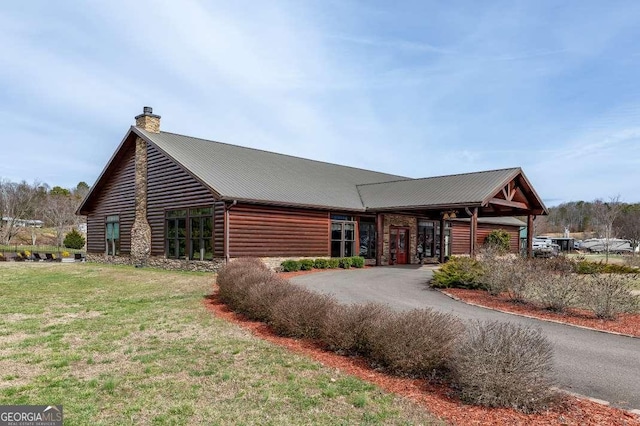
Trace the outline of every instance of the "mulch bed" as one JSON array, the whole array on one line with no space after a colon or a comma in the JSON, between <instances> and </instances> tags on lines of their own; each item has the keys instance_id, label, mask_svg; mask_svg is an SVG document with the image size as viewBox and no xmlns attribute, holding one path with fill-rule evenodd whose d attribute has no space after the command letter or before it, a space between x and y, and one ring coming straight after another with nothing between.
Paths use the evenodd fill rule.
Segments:
<instances>
[{"instance_id":1,"label":"mulch bed","mask_svg":"<svg viewBox=\"0 0 640 426\"><path fill-rule=\"evenodd\" d=\"M305 339L295 339L278 336L266 324L250 320L229 310L214 294L205 299L205 306L217 316L246 328L256 336L284 347L293 352L310 357L326 366L338 369L372 383L387 391L401 395L422 405L431 413L454 425L621 425L640 425L640 418L622 410L605 406L589 401L566 396L561 406L552 411L529 416L507 408L494 409L464 404L452 394L452 390L448 386L431 384L423 380L392 376L371 368L365 359L358 357L346 357L323 349L317 342Z\"/></svg>"},{"instance_id":2,"label":"mulch bed","mask_svg":"<svg viewBox=\"0 0 640 426\"><path fill-rule=\"evenodd\" d=\"M527 315L538 318L552 320L596 329L604 331L620 333L633 336L640 337L640 314L622 314L615 320L606 320L597 318L591 313L587 311L575 309L570 309L565 313L557 313L539 307L529 303L516 303L509 300L505 295L493 296L483 290L454 289L450 288L443 292L454 296L468 302L483 306L508 312Z\"/></svg>"}]
</instances>

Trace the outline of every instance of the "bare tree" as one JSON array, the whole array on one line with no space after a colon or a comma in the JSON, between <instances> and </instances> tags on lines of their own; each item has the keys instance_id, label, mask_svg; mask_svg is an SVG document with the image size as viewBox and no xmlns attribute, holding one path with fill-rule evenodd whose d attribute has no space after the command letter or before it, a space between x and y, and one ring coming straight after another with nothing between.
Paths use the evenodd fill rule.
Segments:
<instances>
[{"instance_id":1,"label":"bare tree","mask_svg":"<svg viewBox=\"0 0 640 426\"><path fill-rule=\"evenodd\" d=\"M633 255L635 256L635 250L640 244L640 203L635 204L629 204L624 206L620 214L617 218L614 225L620 236L631 241Z\"/></svg>"},{"instance_id":2,"label":"bare tree","mask_svg":"<svg viewBox=\"0 0 640 426\"><path fill-rule=\"evenodd\" d=\"M48 222L55 227L56 233L57 245L61 246L63 242L65 228L74 224L76 219L75 212L78 202L77 198L72 195L68 190L64 191L52 189L47 195L46 200L43 204L43 213Z\"/></svg>"},{"instance_id":3,"label":"bare tree","mask_svg":"<svg viewBox=\"0 0 640 426\"><path fill-rule=\"evenodd\" d=\"M39 199L41 195L40 184L37 182L30 184L24 181L18 183L7 180L0 180L0 241L4 244L9 244L11 240L18 232L18 226L21 221L35 218Z\"/></svg>"},{"instance_id":4,"label":"bare tree","mask_svg":"<svg viewBox=\"0 0 640 426\"><path fill-rule=\"evenodd\" d=\"M606 263L608 263L611 244L611 240L614 236L614 223L616 219L621 213L623 205L620 201L618 196L614 197L611 197L609 202L605 202L601 199L596 199L592 204L592 212L593 224L599 235L604 241L604 246L606 258Z\"/></svg>"}]
</instances>

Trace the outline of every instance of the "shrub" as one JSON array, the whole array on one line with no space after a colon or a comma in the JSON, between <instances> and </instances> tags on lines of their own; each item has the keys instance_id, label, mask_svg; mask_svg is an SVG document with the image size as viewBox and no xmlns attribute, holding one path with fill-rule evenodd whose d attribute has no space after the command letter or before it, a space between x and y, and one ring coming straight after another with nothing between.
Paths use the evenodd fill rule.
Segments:
<instances>
[{"instance_id":1,"label":"shrub","mask_svg":"<svg viewBox=\"0 0 640 426\"><path fill-rule=\"evenodd\" d=\"M577 273L584 274L616 273L621 274L636 274L640 272L640 269L637 268L630 265L610 264L605 263L601 261L596 263L597 262L591 262L584 260L577 262L575 270Z\"/></svg>"},{"instance_id":2,"label":"shrub","mask_svg":"<svg viewBox=\"0 0 640 426\"><path fill-rule=\"evenodd\" d=\"M306 271L311 270L312 270L314 265L314 261L310 259L304 259L299 261L300 266L300 270Z\"/></svg>"},{"instance_id":3,"label":"shrub","mask_svg":"<svg viewBox=\"0 0 640 426\"><path fill-rule=\"evenodd\" d=\"M321 329L327 318L335 309L337 304L331 296L316 293L297 286L292 286L290 292L273 305L270 312L270 323L276 332L281 335L285 336L305 338L318 338L321 334Z\"/></svg>"},{"instance_id":4,"label":"shrub","mask_svg":"<svg viewBox=\"0 0 640 426\"><path fill-rule=\"evenodd\" d=\"M328 266L330 269L334 269L339 267L340 265L340 259L338 258L331 258L329 259L328 260Z\"/></svg>"},{"instance_id":5,"label":"shrub","mask_svg":"<svg viewBox=\"0 0 640 426\"><path fill-rule=\"evenodd\" d=\"M548 271L538 271L536 283L533 289L533 296L545 309L560 312L573 305L579 298L582 281L579 277L573 274L552 272Z\"/></svg>"},{"instance_id":6,"label":"shrub","mask_svg":"<svg viewBox=\"0 0 640 426\"><path fill-rule=\"evenodd\" d=\"M351 258L352 260L352 266L356 268L363 268L365 265L365 260L364 258L359 256L356 256Z\"/></svg>"},{"instance_id":7,"label":"shrub","mask_svg":"<svg viewBox=\"0 0 640 426\"><path fill-rule=\"evenodd\" d=\"M350 354L358 354L364 356L368 356L371 351L372 333L379 324L391 315L390 309L383 305L375 303L366 303L368 304L338 305L331 315L326 318L321 331L320 339L330 350Z\"/></svg>"},{"instance_id":8,"label":"shrub","mask_svg":"<svg viewBox=\"0 0 640 426\"><path fill-rule=\"evenodd\" d=\"M492 407L511 407L527 413L540 411L550 406L556 400L556 393L551 390L552 354L552 345L540 332L511 323L490 322L486 323L475 322L469 326L465 335L458 344L452 362L453 380L460 393L461 398L467 402Z\"/></svg>"},{"instance_id":9,"label":"shrub","mask_svg":"<svg viewBox=\"0 0 640 426\"><path fill-rule=\"evenodd\" d=\"M480 284L480 278L483 272L481 264L477 261L468 257L453 257L433 274L432 286L439 288L447 288L451 287L468 288L472 289L479 288Z\"/></svg>"},{"instance_id":10,"label":"shrub","mask_svg":"<svg viewBox=\"0 0 640 426\"><path fill-rule=\"evenodd\" d=\"M65 248L76 249L78 250L83 248L85 244L85 238L74 228L68 233L66 235L63 241Z\"/></svg>"},{"instance_id":11,"label":"shrub","mask_svg":"<svg viewBox=\"0 0 640 426\"><path fill-rule=\"evenodd\" d=\"M286 260L281 263L281 268L283 272L295 272L300 270L301 269L301 265L299 261L293 260Z\"/></svg>"},{"instance_id":12,"label":"shrub","mask_svg":"<svg viewBox=\"0 0 640 426\"><path fill-rule=\"evenodd\" d=\"M314 264L314 268L319 269L327 269L329 266L329 261L328 259L320 258L319 259L315 259Z\"/></svg>"},{"instance_id":13,"label":"shrub","mask_svg":"<svg viewBox=\"0 0 640 426\"><path fill-rule=\"evenodd\" d=\"M243 303L250 287L260 282L269 280L274 274L258 259L250 258L241 258L233 261L224 266L218 273L216 280L219 288L219 296L222 301L228 305L231 309L246 312Z\"/></svg>"},{"instance_id":14,"label":"shrub","mask_svg":"<svg viewBox=\"0 0 640 426\"><path fill-rule=\"evenodd\" d=\"M348 257L344 257L346 258L339 258L339 267L345 269L349 269L352 265L352 258Z\"/></svg>"},{"instance_id":15,"label":"shrub","mask_svg":"<svg viewBox=\"0 0 640 426\"><path fill-rule=\"evenodd\" d=\"M509 252L510 248L510 234L506 231L501 229L497 229L490 232L485 239L484 242L485 245L494 249L501 253L505 253Z\"/></svg>"},{"instance_id":16,"label":"shrub","mask_svg":"<svg viewBox=\"0 0 640 426\"><path fill-rule=\"evenodd\" d=\"M373 325L370 335L370 358L392 372L402 374L424 377L430 377L446 368L447 361L452 354L456 337L462 329L461 323L451 315L437 312L427 309L417 309L406 312L392 313Z\"/></svg>"},{"instance_id":17,"label":"shrub","mask_svg":"<svg viewBox=\"0 0 640 426\"><path fill-rule=\"evenodd\" d=\"M260 321L269 322L272 317L272 308L282 299L292 292L293 284L282 278L273 274L270 278L260 282L255 285L248 287L243 304L246 310L245 314L252 319Z\"/></svg>"},{"instance_id":18,"label":"shrub","mask_svg":"<svg viewBox=\"0 0 640 426\"><path fill-rule=\"evenodd\" d=\"M620 313L631 312L637 312L639 303L638 297L632 294L633 282L639 278L637 276L621 275L609 273L593 275L585 281L583 290L580 299L583 305L592 311L598 318L611 319L615 319Z\"/></svg>"}]
</instances>

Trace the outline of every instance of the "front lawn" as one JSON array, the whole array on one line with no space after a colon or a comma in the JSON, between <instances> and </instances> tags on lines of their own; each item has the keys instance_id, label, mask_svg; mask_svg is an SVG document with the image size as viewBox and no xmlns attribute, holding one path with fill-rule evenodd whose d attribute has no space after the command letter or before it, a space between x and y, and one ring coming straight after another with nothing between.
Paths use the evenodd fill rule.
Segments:
<instances>
[{"instance_id":1,"label":"front lawn","mask_svg":"<svg viewBox=\"0 0 640 426\"><path fill-rule=\"evenodd\" d=\"M372 385L258 339L239 327L215 318L203 305L203 297L211 292L212 274L175 272L89 264L43 264L2 262L0 269L0 404L60 404L64 406L65 424L351 424L429 424L435 419L414 403L382 391Z\"/></svg>"}]
</instances>

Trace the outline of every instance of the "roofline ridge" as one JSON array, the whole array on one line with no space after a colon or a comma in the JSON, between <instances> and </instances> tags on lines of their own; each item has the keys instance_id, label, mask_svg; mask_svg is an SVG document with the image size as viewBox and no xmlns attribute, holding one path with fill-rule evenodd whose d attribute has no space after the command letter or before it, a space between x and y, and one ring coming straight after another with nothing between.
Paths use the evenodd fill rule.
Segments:
<instances>
[{"instance_id":1,"label":"roofline ridge","mask_svg":"<svg viewBox=\"0 0 640 426\"><path fill-rule=\"evenodd\" d=\"M359 184L356 186L377 185L391 183L407 181L418 181L449 177L488 173L511 170L512 171L518 171L522 172L522 168L518 166L519 167L512 167L499 169L487 170L483 170L474 172L456 173L457 174L443 175L426 177L418 178L410 178L402 179L380 182L369 183L363 184Z\"/></svg>"},{"instance_id":2,"label":"roofline ridge","mask_svg":"<svg viewBox=\"0 0 640 426\"><path fill-rule=\"evenodd\" d=\"M248 150L264 152L264 153L287 157L302 160L334 166L344 167L346 168L390 176L395 176L401 178L397 180L408 180L412 178L402 176L389 173L383 172L351 166L325 161L316 160L303 157L266 150L264 149L248 147L231 143L218 141L176 133L164 131L160 131L160 134L167 134L200 140L204 142L210 142L233 147L240 148Z\"/></svg>"}]
</instances>

